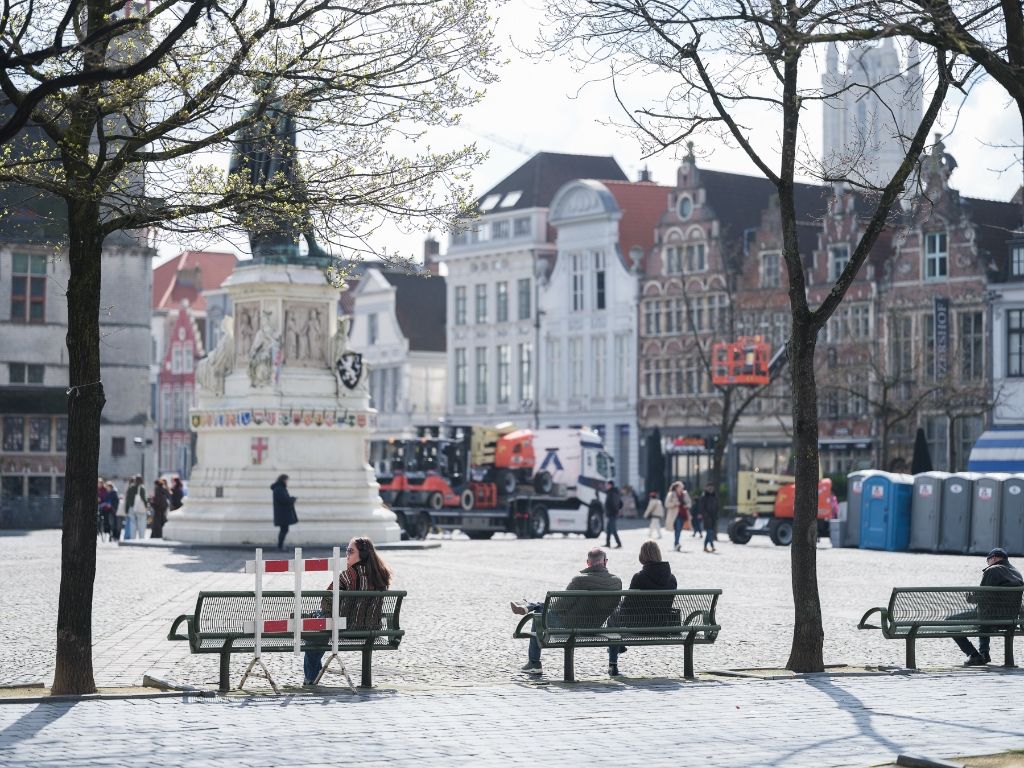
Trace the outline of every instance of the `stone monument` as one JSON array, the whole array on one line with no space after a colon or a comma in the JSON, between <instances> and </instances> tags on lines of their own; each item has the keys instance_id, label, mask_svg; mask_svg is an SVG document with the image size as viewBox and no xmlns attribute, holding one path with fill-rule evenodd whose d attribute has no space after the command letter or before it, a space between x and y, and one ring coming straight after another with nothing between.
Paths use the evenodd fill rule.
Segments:
<instances>
[{"instance_id":1,"label":"stone monument","mask_svg":"<svg viewBox=\"0 0 1024 768\"><path fill-rule=\"evenodd\" d=\"M376 411L369 407L368 374L360 354L347 348L349 318L338 318L338 290L324 279L324 255L308 232L287 231L284 221L278 229L265 223L258 233L249 232L254 256L223 284L233 303L233 317L225 319L221 341L196 367L197 403L190 413L191 428L197 435L196 461L184 507L170 514L163 533L166 539L192 543L271 545L275 543L270 486L280 474L287 474L299 521L288 533L287 545L344 545L352 536L368 536L376 542L398 541L401 533L394 516L381 502L374 473L367 461L367 441L375 426ZM273 118L273 133L263 144L247 135L231 160L231 173L246 173L256 183L265 183L277 173L295 174L288 157L294 152L294 122ZM299 256L299 234L309 241L311 256Z\"/></svg>"}]
</instances>

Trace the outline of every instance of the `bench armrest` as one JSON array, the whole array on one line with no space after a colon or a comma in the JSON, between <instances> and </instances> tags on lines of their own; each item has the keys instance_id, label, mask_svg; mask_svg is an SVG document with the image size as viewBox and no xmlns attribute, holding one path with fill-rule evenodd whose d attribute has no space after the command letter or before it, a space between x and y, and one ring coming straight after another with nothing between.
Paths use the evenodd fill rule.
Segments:
<instances>
[{"instance_id":1,"label":"bench armrest","mask_svg":"<svg viewBox=\"0 0 1024 768\"><path fill-rule=\"evenodd\" d=\"M533 632L522 632L523 628L528 622L532 622L537 616L537 614L528 612L519 622L514 632L513 637L515 639L519 639L528 638L533 636Z\"/></svg>"},{"instance_id":2,"label":"bench armrest","mask_svg":"<svg viewBox=\"0 0 1024 768\"><path fill-rule=\"evenodd\" d=\"M869 617L877 611L880 615L880 620L884 625L886 617L887 609L880 607L876 607L867 611L862 617L857 627L859 629L883 629L882 626L868 624L866 623Z\"/></svg>"},{"instance_id":3,"label":"bench armrest","mask_svg":"<svg viewBox=\"0 0 1024 768\"><path fill-rule=\"evenodd\" d=\"M189 641L192 634L193 615L183 615L178 616L174 621L166 639L173 641L178 640ZM180 635L177 630L183 621L187 624L187 635Z\"/></svg>"}]
</instances>

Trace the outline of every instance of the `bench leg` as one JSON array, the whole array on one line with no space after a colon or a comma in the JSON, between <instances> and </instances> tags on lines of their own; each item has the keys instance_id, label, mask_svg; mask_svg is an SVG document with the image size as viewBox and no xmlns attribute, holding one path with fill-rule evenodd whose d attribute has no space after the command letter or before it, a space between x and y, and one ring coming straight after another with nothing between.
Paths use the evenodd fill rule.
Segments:
<instances>
[{"instance_id":1,"label":"bench leg","mask_svg":"<svg viewBox=\"0 0 1024 768\"><path fill-rule=\"evenodd\" d=\"M362 650L361 671L361 678L360 687L365 688L372 688L372 647L368 646L364 646Z\"/></svg>"},{"instance_id":2,"label":"bench leg","mask_svg":"<svg viewBox=\"0 0 1024 768\"><path fill-rule=\"evenodd\" d=\"M219 676L219 691L226 694L230 689L229 679L230 667L230 651L220 653Z\"/></svg>"},{"instance_id":3,"label":"bench leg","mask_svg":"<svg viewBox=\"0 0 1024 768\"><path fill-rule=\"evenodd\" d=\"M693 643L684 643L684 677L687 679L694 679L693 656Z\"/></svg>"},{"instance_id":4,"label":"bench leg","mask_svg":"<svg viewBox=\"0 0 1024 768\"><path fill-rule=\"evenodd\" d=\"M574 643L570 642L564 647L564 674L563 678L565 682L575 682L574 669Z\"/></svg>"},{"instance_id":5,"label":"bench leg","mask_svg":"<svg viewBox=\"0 0 1024 768\"><path fill-rule=\"evenodd\" d=\"M1016 667L1014 660L1013 644L1014 636L1014 632L1012 628L1005 633L1004 650L1004 666L1008 668L1012 668Z\"/></svg>"},{"instance_id":6,"label":"bench leg","mask_svg":"<svg viewBox=\"0 0 1024 768\"><path fill-rule=\"evenodd\" d=\"M908 637L906 641L906 669L916 669L915 637Z\"/></svg>"}]
</instances>

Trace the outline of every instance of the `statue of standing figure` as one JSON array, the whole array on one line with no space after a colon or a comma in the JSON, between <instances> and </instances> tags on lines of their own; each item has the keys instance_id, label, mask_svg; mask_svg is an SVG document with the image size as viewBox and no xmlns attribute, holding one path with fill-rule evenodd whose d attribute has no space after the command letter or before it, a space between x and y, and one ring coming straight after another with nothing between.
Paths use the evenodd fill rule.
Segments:
<instances>
[{"instance_id":1,"label":"statue of standing figure","mask_svg":"<svg viewBox=\"0 0 1024 768\"><path fill-rule=\"evenodd\" d=\"M228 316L223 318L221 325L223 333L216 347L204 358L198 362L195 373L196 381L202 388L218 396L223 396L225 378L233 369L235 352L233 330L233 318Z\"/></svg>"},{"instance_id":2,"label":"statue of standing figure","mask_svg":"<svg viewBox=\"0 0 1024 768\"><path fill-rule=\"evenodd\" d=\"M251 387L255 388L269 386L273 381L279 342L275 324L273 319L272 312L264 310L260 325L256 333L250 350L248 367Z\"/></svg>"},{"instance_id":3,"label":"statue of standing figure","mask_svg":"<svg viewBox=\"0 0 1024 768\"><path fill-rule=\"evenodd\" d=\"M240 131L230 159L229 175L237 175L244 184L241 190L243 197L253 196L252 202L243 202L237 210L247 227L253 261L267 263L330 263L331 255L317 244L309 221L308 198L298 165L296 116L278 95L267 92L265 83L257 83L257 101L245 115L250 118L262 109L262 116ZM277 201L283 199L300 206L299 216L291 215L276 209ZM305 258L299 257L299 234L306 239L309 251ZM266 198L261 200L262 192L267 192Z\"/></svg>"}]
</instances>

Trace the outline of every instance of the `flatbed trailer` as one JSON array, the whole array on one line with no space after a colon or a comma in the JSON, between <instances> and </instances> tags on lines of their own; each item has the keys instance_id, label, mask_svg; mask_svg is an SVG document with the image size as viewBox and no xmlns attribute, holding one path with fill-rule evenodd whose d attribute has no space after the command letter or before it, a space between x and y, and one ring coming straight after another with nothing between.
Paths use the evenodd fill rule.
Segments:
<instances>
[{"instance_id":1,"label":"flatbed trailer","mask_svg":"<svg viewBox=\"0 0 1024 768\"><path fill-rule=\"evenodd\" d=\"M424 505L389 507L396 515L399 524L410 538L422 539L432 530L460 530L473 539L489 539L496 533L513 533L519 538L540 538L549 533L578 533L590 538L597 538L603 532L603 510L596 501L587 506L577 498L557 495L541 495L530 493L523 493L501 498L491 506L467 510L457 507L434 508Z\"/></svg>"}]
</instances>

